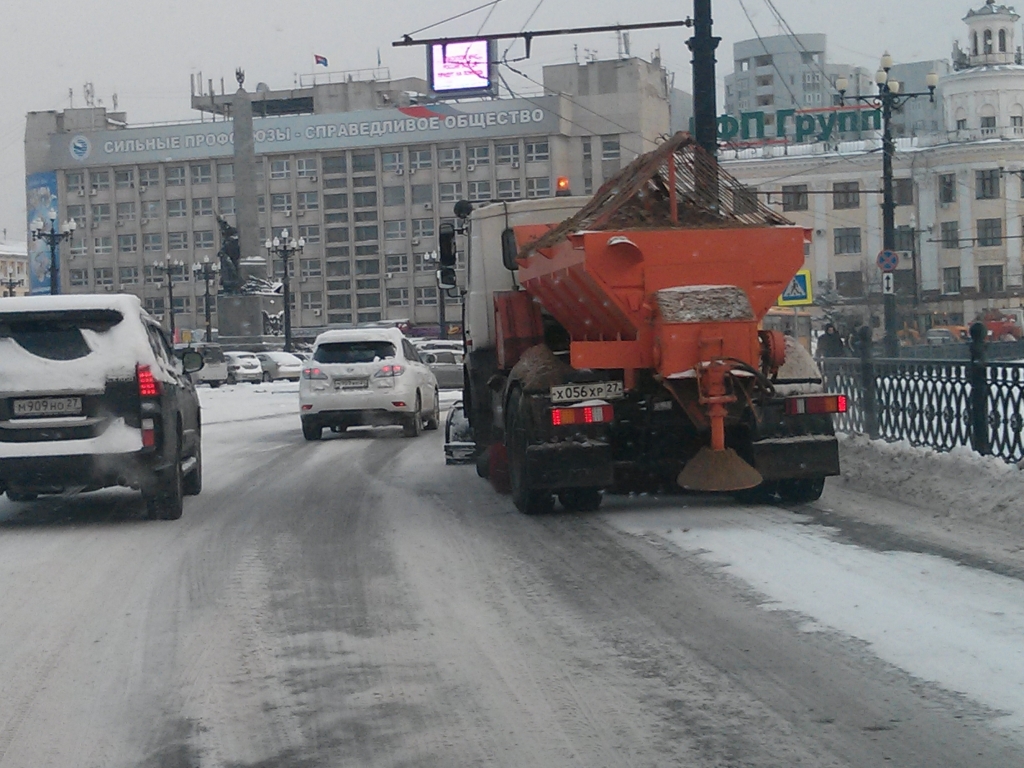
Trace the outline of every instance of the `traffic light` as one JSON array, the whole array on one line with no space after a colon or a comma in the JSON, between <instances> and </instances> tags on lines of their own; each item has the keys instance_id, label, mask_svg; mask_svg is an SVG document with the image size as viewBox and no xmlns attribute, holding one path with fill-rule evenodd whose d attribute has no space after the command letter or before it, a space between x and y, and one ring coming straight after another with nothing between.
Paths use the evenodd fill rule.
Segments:
<instances>
[{"instance_id":1,"label":"traffic light","mask_svg":"<svg viewBox=\"0 0 1024 768\"><path fill-rule=\"evenodd\" d=\"M454 268L456 260L455 228L453 224L449 222L442 222L439 227L438 234L438 248L439 254L438 259L441 267Z\"/></svg>"}]
</instances>

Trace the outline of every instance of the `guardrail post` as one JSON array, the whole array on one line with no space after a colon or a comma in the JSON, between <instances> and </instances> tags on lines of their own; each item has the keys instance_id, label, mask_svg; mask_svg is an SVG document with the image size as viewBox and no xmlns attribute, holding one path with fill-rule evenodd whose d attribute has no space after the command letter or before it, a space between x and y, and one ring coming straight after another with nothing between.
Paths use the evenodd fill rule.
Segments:
<instances>
[{"instance_id":1,"label":"guardrail post","mask_svg":"<svg viewBox=\"0 0 1024 768\"><path fill-rule=\"evenodd\" d=\"M872 356L872 329L868 326L862 326L858 332L861 362L861 370L862 404L864 411L864 426L867 433L873 440L879 437L874 366Z\"/></svg>"},{"instance_id":2,"label":"guardrail post","mask_svg":"<svg viewBox=\"0 0 1024 768\"><path fill-rule=\"evenodd\" d=\"M982 322L976 322L970 326L970 361L968 373L971 388L970 405L971 442L974 450L984 456L990 453L990 441L988 419L988 388L985 343L987 328Z\"/></svg>"}]
</instances>

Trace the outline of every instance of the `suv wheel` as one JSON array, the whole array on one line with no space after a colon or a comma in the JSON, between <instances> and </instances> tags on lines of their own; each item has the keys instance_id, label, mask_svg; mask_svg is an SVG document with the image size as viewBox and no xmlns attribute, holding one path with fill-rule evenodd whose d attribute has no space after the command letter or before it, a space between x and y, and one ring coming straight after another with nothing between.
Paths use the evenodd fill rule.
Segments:
<instances>
[{"instance_id":1,"label":"suv wheel","mask_svg":"<svg viewBox=\"0 0 1024 768\"><path fill-rule=\"evenodd\" d=\"M183 480L181 470L181 458L179 452L173 467L156 475L152 486L144 493L149 519L177 520L183 515Z\"/></svg>"},{"instance_id":2,"label":"suv wheel","mask_svg":"<svg viewBox=\"0 0 1024 768\"><path fill-rule=\"evenodd\" d=\"M311 441L321 440L322 435L322 426L316 424L309 420L303 419L301 422L303 435L306 440Z\"/></svg>"},{"instance_id":3,"label":"suv wheel","mask_svg":"<svg viewBox=\"0 0 1024 768\"><path fill-rule=\"evenodd\" d=\"M8 499L13 502L28 502L36 500L38 498L37 494L31 493L25 493L8 489L6 492Z\"/></svg>"},{"instance_id":4,"label":"suv wheel","mask_svg":"<svg viewBox=\"0 0 1024 768\"><path fill-rule=\"evenodd\" d=\"M200 435L200 441L197 445L194 456L196 463L192 471L183 478L183 493L190 496L199 495L202 489L202 460L201 437Z\"/></svg>"},{"instance_id":5,"label":"suv wheel","mask_svg":"<svg viewBox=\"0 0 1024 768\"><path fill-rule=\"evenodd\" d=\"M437 430L439 427L440 412L439 403L439 395L436 390L432 412L426 417L426 421L424 427L427 430Z\"/></svg>"},{"instance_id":6,"label":"suv wheel","mask_svg":"<svg viewBox=\"0 0 1024 768\"><path fill-rule=\"evenodd\" d=\"M417 392L415 404L415 411L407 416L403 424L403 435L406 437L416 437L420 435L423 421L421 396Z\"/></svg>"}]
</instances>

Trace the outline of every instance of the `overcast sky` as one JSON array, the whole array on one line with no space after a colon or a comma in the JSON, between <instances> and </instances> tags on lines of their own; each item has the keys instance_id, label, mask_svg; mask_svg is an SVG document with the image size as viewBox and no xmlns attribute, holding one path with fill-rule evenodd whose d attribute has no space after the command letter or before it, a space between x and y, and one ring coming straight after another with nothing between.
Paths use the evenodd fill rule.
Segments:
<instances>
[{"instance_id":1,"label":"overcast sky","mask_svg":"<svg viewBox=\"0 0 1024 768\"><path fill-rule=\"evenodd\" d=\"M330 71L375 67L378 54L393 76L425 76L425 55L420 48L392 48L391 41L485 2L474 0L428 3L417 0L286 0L183 0L155 3L132 0L49 0L42 4L7 0L2 13L0 144L0 224L10 240L25 238L24 117L28 111L60 110L69 106L69 89L73 91L74 106L83 106L83 84L92 82L97 100L110 109L115 94L130 123L195 119L189 105L189 77L193 72L233 88L235 67L245 68L247 90L263 80L273 88L291 87L299 74L312 73L314 53L328 57ZM949 57L953 40L966 38L961 18L982 0L771 0L795 33L827 33L829 60L875 68L881 54L888 49L897 62ZM489 17L487 8L424 32L432 35L514 31L681 19L693 14L689 0L549 0L500 0ZM713 0L715 31L720 38L718 81L732 71L732 43L756 36L743 11L744 5L761 37L783 33L766 0ZM604 59L618 54L615 34L536 39L531 60L514 65L539 81L542 65L571 61L577 44L581 61L588 49ZM691 91L687 28L634 32L631 37L631 53L646 58L660 45L664 63L681 89ZM513 88L536 92L538 86L506 73ZM510 61L523 55L521 42L508 51Z\"/></svg>"}]
</instances>

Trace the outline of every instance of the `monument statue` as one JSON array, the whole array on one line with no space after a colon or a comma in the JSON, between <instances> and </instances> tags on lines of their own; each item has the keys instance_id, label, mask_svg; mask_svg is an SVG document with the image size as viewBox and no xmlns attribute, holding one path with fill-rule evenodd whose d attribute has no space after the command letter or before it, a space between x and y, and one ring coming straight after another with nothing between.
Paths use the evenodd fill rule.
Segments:
<instances>
[{"instance_id":1,"label":"monument statue","mask_svg":"<svg viewBox=\"0 0 1024 768\"><path fill-rule=\"evenodd\" d=\"M240 250L238 234L238 230L217 213L216 218L219 226L221 247L218 253L221 265L220 278L223 292L232 295L240 295L243 282L239 268L240 260Z\"/></svg>"}]
</instances>

